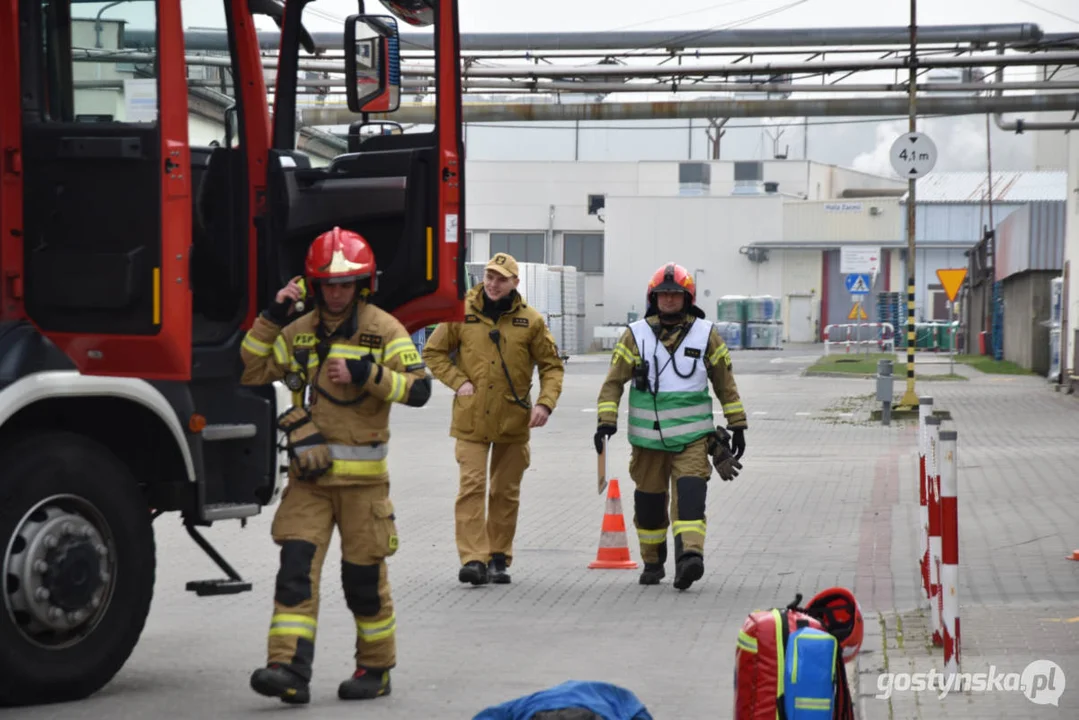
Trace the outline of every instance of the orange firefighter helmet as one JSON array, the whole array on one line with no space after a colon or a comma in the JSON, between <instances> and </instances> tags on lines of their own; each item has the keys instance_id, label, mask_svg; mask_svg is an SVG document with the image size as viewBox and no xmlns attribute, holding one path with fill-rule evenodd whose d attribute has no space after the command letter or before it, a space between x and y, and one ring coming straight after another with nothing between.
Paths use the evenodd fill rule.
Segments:
<instances>
[{"instance_id":1,"label":"orange firefighter helmet","mask_svg":"<svg viewBox=\"0 0 1079 720\"><path fill-rule=\"evenodd\" d=\"M358 283L358 289L373 292L376 288L376 263L374 255L365 239L359 233L335 227L316 238L310 247L306 257L305 274L309 282L313 284L321 283L334 284L353 282Z\"/></svg>"},{"instance_id":2,"label":"orange firefighter helmet","mask_svg":"<svg viewBox=\"0 0 1079 720\"><path fill-rule=\"evenodd\" d=\"M808 614L817 617L826 630L838 639L842 650L844 662L850 663L857 655L863 642L864 630L864 621L857 602L852 592L845 588L833 587L820 592L811 599L805 608Z\"/></svg>"},{"instance_id":3,"label":"orange firefighter helmet","mask_svg":"<svg viewBox=\"0 0 1079 720\"><path fill-rule=\"evenodd\" d=\"M648 285L646 300L649 305L654 304L655 300L654 295L659 292L685 292L688 296L690 306L695 303L696 289L694 278L685 268L674 263L668 263L655 271Z\"/></svg>"}]
</instances>

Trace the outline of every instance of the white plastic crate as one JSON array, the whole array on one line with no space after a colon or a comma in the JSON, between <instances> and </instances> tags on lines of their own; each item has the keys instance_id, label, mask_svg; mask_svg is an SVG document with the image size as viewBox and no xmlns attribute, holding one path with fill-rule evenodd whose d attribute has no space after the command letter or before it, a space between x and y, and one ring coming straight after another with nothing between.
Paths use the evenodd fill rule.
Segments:
<instances>
[{"instance_id":1,"label":"white plastic crate","mask_svg":"<svg viewBox=\"0 0 1079 720\"><path fill-rule=\"evenodd\" d=\"M549 266L547 269L547 280L546 284L547 300L547 312L553 316L560 316L564 313L563 305L562 286L564 273L562 267L556 266Z\"/></svg>"}]
</instances>

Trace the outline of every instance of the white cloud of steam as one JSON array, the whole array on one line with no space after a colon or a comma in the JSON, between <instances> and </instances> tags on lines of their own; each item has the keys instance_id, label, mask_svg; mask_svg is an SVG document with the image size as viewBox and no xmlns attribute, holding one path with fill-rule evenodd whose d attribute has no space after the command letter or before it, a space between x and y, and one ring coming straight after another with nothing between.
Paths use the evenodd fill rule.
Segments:
<instances>
[{"instance_id":1,"label":"white cloud of steam","mask_svg":"<svg viewBox=\"0 0 1079 720\"><path fill-rule=\"evenodd\" d=\"M985 116L961 116L957 117L919 120L917 128L931 138L937 147L938 157L934 171L985 171L987 166ZM1018 135L1001 131L990 120L993 170L1000 171L1033 169L1034 160L1034 133ZM896 138L906 132L909 126L906 120L881 123L875 129L875 143L872 149L856 155L850 166L857 170L888 177L897 177L890 163L890 149Z\"/></svg>"}]
</instances>

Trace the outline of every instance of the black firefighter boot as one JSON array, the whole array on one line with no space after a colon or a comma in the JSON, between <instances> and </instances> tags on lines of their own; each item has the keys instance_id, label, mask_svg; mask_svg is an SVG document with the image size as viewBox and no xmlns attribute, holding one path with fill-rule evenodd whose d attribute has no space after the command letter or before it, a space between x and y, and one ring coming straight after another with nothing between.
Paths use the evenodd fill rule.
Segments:
<instances>
[{"instance_id":1,"label":"black firefighter boot","mask_svg":"<svg viewBox=\"0 0 1079 720\"><path fill-rule=\"evenodd\" d=\"M493 553L490 561L488 565L488 571L491 582L498 584L508 584L512 581L507 569L506 555L502 553Z\"/></svg>"},{"instance_id":2,"label":"black firefighter boot","mask_svg":"<svg viewBox=\"0 0 1079 720\"><path fill-rule=\"evenodd\" d=\"M644 585L658 585L665 576L665 563L668 556L667 545L666 539L655 547L656 553L656 562L651 562L645 561L645 565L639 579L639 584Z\"/></svg>"},{"instance_id":3,"label":"black firefighter boot","mask_svg":"<svg viewBox=\"0 0 1079 720\"><path fill-rule=\"evenodd\" d=\"M692 583L699 579L703 576L704 570L703 558L700 554L693 552L686 552L678 560L676 564L676 571L673 586L679 590L684 590L690 587Z\"/></svg>"},{"instance_id":4,"label":"black firefighter boot","mask_svg":"<svg viewBox=\"0 0 1079 720\"><path fill-rule=\"evenodd\" d=\"M487 565L480 561L470 561L460 568L458 578L461 583L470 583L475 586L488 584L488 576Z\"/></svg>"},{"instance_id":5,"label":"black firefighter boot","mask_svg":"<svg viewBox=\"0 0 1079 720\"><path fill-rule=\"evenodd\" d=\"M352 677L339 684L338 695L341 700L357 700L372 699L391 694L390 671L386 670L360 667L356 670Z\"/></svg>"},{"instance_id":6,"label":"black firefighter boot","mask_svg":"<svg viewBox=\"0 0 1079 720\"><path fill-rule=\"evenodd\" d=\"M309 682L286 666L276 663L271 663L266 667L255 670L250 679L250 686L259 694L270 697L276 697L289 704L306 704L310 702Z\"/></svg>"},{"instance_id":7,"label":"black firefighter boot","mask_svg":"<svg viewBox=\"0 0 1079 720\"><path fill-rule=\"evenodd\" d=\"M650 563L646 562L639 579L639 584L644 585L657 585L665 576L665 569L663 563Z\"/></svg>"}]
</instances>

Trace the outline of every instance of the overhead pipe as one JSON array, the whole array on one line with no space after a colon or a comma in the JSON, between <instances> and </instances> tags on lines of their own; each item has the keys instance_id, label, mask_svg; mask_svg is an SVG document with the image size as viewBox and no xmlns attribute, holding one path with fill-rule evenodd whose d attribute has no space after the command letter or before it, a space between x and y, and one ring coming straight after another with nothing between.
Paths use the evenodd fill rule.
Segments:
<instances>
[{"instance_id":1,"label":"overhead pipe","mask_svg":"<svg viewBox=\"0 0 1079 720\"><path fill-rule=\"evenodd\" d=\"M555 122L678 119L792 117L902 116L909 110L907 97L830 99L736 100L677 102L538 104L466 103L462 105L463 122L509 122L532 121ZM1048 112L1071 109L1079 105L1079 93L1054 94L975 97L930 97L919 101L919 113L925 115L965 115L992 112ZM359 117L346 108L307 109L300 112L302 125L348 125ZM369 115L371 120L389 120L409 124L432 124L435 112L432 105L413 106L403 105L394 113Z\"/></svg>"},{"instance_id":2,"label":"overhead pipe","mask_svg":"<svg viewBox=\"0 0 1079 720\"><path fill-rule=\"evenodd\" d=\"M537 66L469 67L462 72L462 78L523 78L527 79L585 77L649 78L655 77L738 76L751 75L808 74L909 69L908 59L845 60L793 63L732 63L728 64L632 67L621 65L560 66L555 65ZM1079 65L1079 52L1050 52L1030 55L975 55L948 57L919 58L918 65L922 69L979 67L984 66ZM154 62L154 53L122 52L97 52L82 50L73 53L73 60L81 62ZM343 73L343 59L337 61L325 60L300 60L300 70ZM231 67L231 58L219 56L191 55L185 57L186 64ZM402 65L401 76L426 77L435 73L432 66ZM275 69L278 63L276 58L263 58L263 68Z\"/></svg>"},{"instance_id":3,"label":"overhead pipe","mask_svg":"<svg viewBox=\"0 0 1079 720\"><path fill-rule=\"evenodd\" d=\"M529 51L618 50L629 51L648 48L745 48L903 45L908 39L908 30L905 26L881 27L826 28L685 30L601 32L494 33L461 33L461 51ZM1039 43L1046 34L1034 23L950 25L918 27L920 45L942 44ZM190 51L228 51L226 31L203 30L184 30L185 48ZM151 48L157 43L153 30L125 30L125 48ZM400 34L401 47L433 51L433 33L404 32ZM310 33L319 49L343 47L343 32L331 31ZM277 51L281 35L272 32L259 32L258 39L262 49Z\"/></svg>"},{"instance_id":4,"label":"overhead pipe","mask_svg":"<svg viewBox=\"0 0 1079 720\"><path fill-rule=\"evenodd\" d=\"M876 70L907 70L910 62L905 58L889 59L816 61L812 62L741 63L635 67L618 65L561 66L556 65L487 67L471 66L464 71L462 77L534 78L599 77L648 77L756 75L795 73L799 74L849 72ZM951 57L922 57L918 59L918 67L923 69L954 68L989 66L1079 64L1079 52L1048 52L1037 54L1015 56L991 55L970 55Z\"/></svg>"},{"instance_id":5,"label":"overhead pipe","mask_svg":"<svg viewBox=\"0 0 1079 720\"><path fill-rule=\"evenodd\" d=\"M906 84L845 84L829 85L811 84L725 83L655 83L645 84L550 82L495 80L462 81L463 90L477 92L497 91L524 94L568 93L575 94L652 93L674 94L721 93L752 93L765 94L817 93L856 94L906 92ZM1014 90L1079 90L1079 80L1058 82L1046 81L1013 82L1004 84L1003 89ZM970 92L987 91L986 85L979 83L927 83L916 86L919 93ZM311 88L343 88L347 86L346 78L297 78L297 86ZM122 79L90 79L74 81L74 89L119 89L123 87ZM428 80L407 79L402 81L402 89L428 93L434 91L437 84L432 77ZM189 87L220 87L220 80L188 79ZM275 83L267 81L267 87L272 88Z\"/></svg>"},{"instance_id":6,"label":"overhead pipe","mask_svg":"<svg viewBox=\"0 0 1079 720\"><path fill-rule=\"evenodd\" d=\"M994 122L999 129L1008 132L1014 131L1017 135L1027 131L1064 131L1079 130L1079 121L1039 122L1028 122L1020 118L1010 122L1005 121L1001 112L993 113ZM998 70L995 74L998 78L990 84L995 88L995 97L1003 97L1003 82L1000 78L1004 75L1002 70ZM1003 55L1003 47L998 45L997 55ZM1074 119L1079 110L1072 114ZM1079 108L1077 105L1067 109Z\"/></svg>"}]
</instances>

